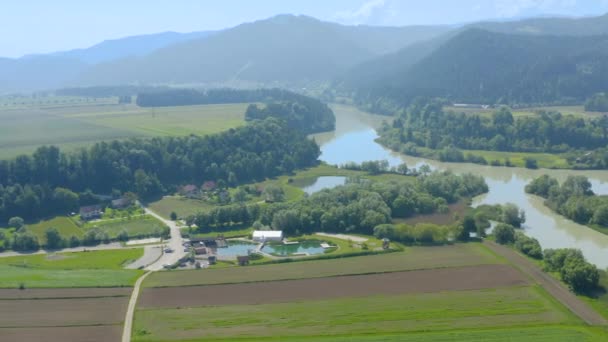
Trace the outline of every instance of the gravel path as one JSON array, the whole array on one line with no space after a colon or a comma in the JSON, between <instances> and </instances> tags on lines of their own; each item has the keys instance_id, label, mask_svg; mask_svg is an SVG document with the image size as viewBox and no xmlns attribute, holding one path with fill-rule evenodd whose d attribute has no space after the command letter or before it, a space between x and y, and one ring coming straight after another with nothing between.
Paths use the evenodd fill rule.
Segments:
<instances>
[{"instance_id":1,"label":"gravel path","mask_svg":"<svg viewBox=\"0 0 608 342\"><path fill-rule=\"evenodd\" d=\"M486 240L484 244L498 254L504 257L510 262L520 269L523 273L531 277L536 282L577 316L590 325L607 325L608 321L595 311L589 305L578 298L558 281L548 274L544 272L536 265L528 259L509 248Z\"/></svg>"}]
</instances>

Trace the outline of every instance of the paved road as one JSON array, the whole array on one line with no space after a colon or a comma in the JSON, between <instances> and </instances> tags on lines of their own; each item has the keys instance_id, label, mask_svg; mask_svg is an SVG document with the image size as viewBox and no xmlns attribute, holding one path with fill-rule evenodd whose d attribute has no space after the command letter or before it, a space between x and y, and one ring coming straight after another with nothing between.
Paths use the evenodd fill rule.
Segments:
<instances>
[{"instance_id":1,"label":"paved road","mask_svg":"<svg viewBox=\"0 0 608 342\"><path fill-rule=\"evenodd\" d=\"M142 281L152 272L147 272L138 279L135 284L133 290L128 306L123 328L122 342L130 342L131 340L132 326L135 308L136 308L137 301L139 294Z\"/></svg>"},{"instance_id":2,"label":"paved road","mask_svg":"<svg viewBox=\"0 0 608 342\"><path fill-rule=\"evenodd\" d=\"M165 253L155 262L146 267L146 270L155 271L162 270L164 264L173 264L186 255L183 245L184 240L181 235L179 228L175 221L167 220L149 209L145 208L146 213L156 218L166 224L170 229L171 238L165 242L166 247L170 248L174 251L171 253Z\"/></svg>"},{"instance_id":3,"label":"paved road","mask_svg":"<svg viewBox=\"0 0 608 342\"><path fill-rule=\"evenodd\" d=\"M608 325L608 321L604 318L587 304L574 295L570 290L565 287L557 280L548 274L544 272L535 264L526 258L509 248L486 240L484 244L516 266L524 273L531 277L536 282L539 284L548 292L558 300L572 312L588 324L593 325Z\"/></svg>"},{"instance_id":4,"label":"paved road","mask_svg":"<svg viewBox=\"0 0 608 342\"><path fill-rule=\"evenodd\" d=\"M87 251L104 250L109 250L131 248L139 248L141 247L133 246L124 247L119 243L111 243L109 244L102 244L94 246L79 247L71 248L67 248L59 250L53 250L51 251L42 249L34 252L15 252L13 251L0 253L0 258L4 257L21 256L40 254L44 254L62 252L81 252L86 249Z\"/></svg>"},{"instance_id":5,"label":"paved road","mask_svg":"<svg viewBox=\"0 0 608 342\"><path fill-rule=\"evenodd\" d=\"M163 252L162 246L158 245L149 245L144 247L144 252L143 256L124 268L131 269L135 269L144 268L152 264L158 260L162 256Z\"/></svg>"}]
</instances>

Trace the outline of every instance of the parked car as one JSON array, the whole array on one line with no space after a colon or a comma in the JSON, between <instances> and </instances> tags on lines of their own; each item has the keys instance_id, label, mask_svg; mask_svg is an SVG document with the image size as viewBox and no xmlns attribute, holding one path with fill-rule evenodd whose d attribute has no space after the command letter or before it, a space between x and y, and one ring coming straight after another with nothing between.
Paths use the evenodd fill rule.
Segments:
<instances>
[{"instance_id":1,"label":"parked car","mask_svg":"<svg viewBox=\"0 0 608 342\"><path fill-rule=\"evenodd\" d=\"M170 248L167 248L163 251L166 253L173 253L174 251L174 250Z\"/></svg>"}]
</instances>

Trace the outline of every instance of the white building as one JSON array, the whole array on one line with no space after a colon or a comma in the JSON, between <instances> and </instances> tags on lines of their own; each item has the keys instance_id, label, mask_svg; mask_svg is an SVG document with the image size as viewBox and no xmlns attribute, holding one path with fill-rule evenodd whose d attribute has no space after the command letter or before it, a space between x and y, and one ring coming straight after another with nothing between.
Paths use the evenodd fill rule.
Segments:
<instances>
[{"instance_id":1,"label":"white building","mask_svg":"<svg viewBox=\"0 0 608 342\"><path fill-rule=\"evenodd\" d=\"M259 242L266 242L268 241L279 242L283 240L283 235L282 231L261 231L255 230L253 233L252 237L254 241Z\"/></svg>"}]
</instances>

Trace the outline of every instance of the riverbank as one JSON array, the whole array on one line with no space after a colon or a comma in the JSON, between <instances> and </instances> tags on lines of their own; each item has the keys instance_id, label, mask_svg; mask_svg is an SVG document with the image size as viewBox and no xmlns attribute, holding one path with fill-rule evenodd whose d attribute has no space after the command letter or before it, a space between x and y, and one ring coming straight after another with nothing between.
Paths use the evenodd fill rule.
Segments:
<instances>
[{"instance_id":1,"label":"riverbank","mask_svg":"<svg viewBox=\"0 0 608 342\"><path fill-rule=\"evenodd\" d=\"M397 166L405 162L411 168L419 168L423 165L427 165L434 170L451 170L457 174L472 173L483 176L489 188L489 192L473 199L472 207L484 204L498 204L515 203L526 212L527 220L523 230L526 235L536 238L543 248L574 248L581 249L588 260L604 270L608 267L608 236L592 229L569 220L553 212L544 205L542 199L526 194L523 189L531 180L544 174L548 174L562 182L570 175L582 175L588 177L593 187L593 191L598 194L608 194L608 171L596 170L587 171L555 169L530 169L515 167L499 167L466 163L446 163L435 160L409 156L392 151L378 144L376 129L380 128L384 120L389 122L390 118L369 114L352 107L342 105L332 106L337 119L336 131L312 136L320 145L322 153L320 159L328 164L339 165L351 162L359 163L371 160L387 160L390 166Z\"/></svg>"}]
</instances>

